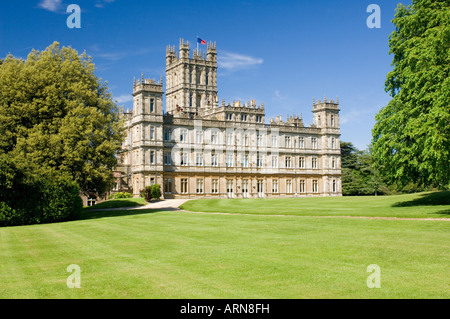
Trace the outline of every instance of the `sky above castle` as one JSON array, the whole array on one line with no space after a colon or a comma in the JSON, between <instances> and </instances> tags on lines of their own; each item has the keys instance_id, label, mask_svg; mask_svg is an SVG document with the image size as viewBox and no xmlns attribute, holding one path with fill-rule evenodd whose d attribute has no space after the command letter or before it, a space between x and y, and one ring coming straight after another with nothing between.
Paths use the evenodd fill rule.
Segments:
<instances>
[{"instance_id":1,"label":"sky above castle","mask_svg":"<svg viewBox=\"0 0 450 319\"><path fill-rule=\"evenodd\" d=\"M384 90L386 75L391 69L392 58L389 54L388 37L394 30L393 20L398 1L361 0L275 1L254 0L200 1L97 0L26 0L22 1L0 1L0 57L4 57L9 53L25 59L32 49L43 50L55 41L92 56L97 68L96 75L106 81L115 99L127 109L132 108L132 86L134 77L140 78L142 71L145 77L158 80L165 75L165 54L167 45L179 45L180 38L190 42L191 54L197 45L197 37L217 43L218 57L218 82L219 100L247 102L254 99L258 105L265 103L266 123L280 114L285 121L288 115L302 115L306 125L312 124L312 98L318 100L339 98L341 110L341 128L342 140L351 142L360 149L365 149L371 141L371 130L375 122L375 114L391 100ZM367 20L374 11L366 12L369 4L376 4L380 7L381 28L369 28ZM74 11L66 12L69 4L77 4L80 8L81 28L69 28L67 20ZM200 49L206 50L206 45L200 45ZM406 6L412 1L402 1Z\"/></svg>"}]
</instances>

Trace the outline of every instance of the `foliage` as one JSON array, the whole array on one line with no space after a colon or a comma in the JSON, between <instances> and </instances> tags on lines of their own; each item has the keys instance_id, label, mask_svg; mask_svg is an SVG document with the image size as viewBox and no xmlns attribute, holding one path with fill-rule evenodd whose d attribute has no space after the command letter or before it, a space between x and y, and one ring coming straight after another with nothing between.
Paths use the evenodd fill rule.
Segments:
<instances>
[{"instance_id":1,"label":"foliage","mask_svg":"<svg viewBox=\"0 0 450 319\"><path fill-rule=\"evenodd\" d=\"M157 200L160 199L161 195L161 188L159 184L153 184L155 185L148 186L144 188L141 192L141 197L142 197L148 202L149 202L153 199Z\"/></svg>"},{"instance_id":2,"label":"foliage","mask_svg":"<svg viewBox=\"0 0 450 319\"><path fill-rule=\"evenodd\" d=\"M32 167L36 175L67 175L80 185L81 190L87 195L95 194L102 195L111 188L113 181L112 169L117 163L115 155L120 148L123 137L122 124L119 118L119 111L107 89L107 85L95 76L93 60L84 53L80 55L73 49L69 47L60 48L59 44L55 43L42 52L33 50L25 61L9 55L0 66L0 154L6 154L23 167Z\"/></svg>"},{"instance_id":3,"label":"foliage","mask_svg":"<svg viewBox=\"0 0 450 319\"><path fill-rule=\"evenodd\" d=\"M148 186L144 188L141 192L141 197L145 199L148 203L149 202L152 200L152 187L150 186Z\"/></svg>"},{"instance_id":4,"label":"foliage","mask_svg":"<svg viewBox=\"0 0 450 319\"><path fill-rule=\"evenodd\" d=\"M341 142L341 155L342 185L343 195L372 195L385 194L389 192L374 164L373 158L371 155L370 150L366 151L359 151L352 143L346 142Z\"/></svg>"},{"instance_id":5,"label":"foliage","mask_svg":"<svg viewBox=\"0 0 450 319\"><path fill-rule=\"evenodd\" d=\"M387 76L385 87L393 98L376 116L376 123L373 129L373 153L377 166L390 183L405 186L409 184L423 186L433 186L441 188L450 188L450 81L449 77L450 65L450 6L448 0L414 0L412 6L398 5L394 21L396 29L389 38L390 54L393 54L393 69Z\"/></svg>"},{"instance_id":6,"label":"foliage","mask_svg":"<svg viewBox=\"0 0 450 319\"><path fill-rule=\"evenodd\" d=\"M0 226L9 226L56 222L76 219L80 216L82 209L82 201L79 195L80 191L78 185L67 177L49 176L37 176L18 167L7 156L3 155L0 159Z\"/></svg>"},{"instance_id":7,"label":"foliage","mask_svg":"<svg viewBox=\"0 0 450 319\"><path fill-rule=\"evenodd\" d=\"M151 195L153 199L158 200L160 199L161 195L161 186L158 184L153 184L151 190Z\"/></svg>"},{"instance_id":8,"label":"foliage","mask_svg":"<svg viewBox=\"0 0 450 319\"><path fill-rule=\"evenodd\" d=\"M125 192L119 192L117 193L113 193L108 196L109 201L110 200L117 199L122 199L133 198L133 195L131 193Z\"/></svg>"}]
</instances>

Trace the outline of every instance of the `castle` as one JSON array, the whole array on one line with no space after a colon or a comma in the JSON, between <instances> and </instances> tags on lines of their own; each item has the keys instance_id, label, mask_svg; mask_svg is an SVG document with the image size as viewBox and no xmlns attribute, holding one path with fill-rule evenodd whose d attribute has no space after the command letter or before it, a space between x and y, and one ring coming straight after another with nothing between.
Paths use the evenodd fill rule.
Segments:
<instances>
[{"instance_id":1,"label":"castle","mask_svg":"<svg viewBox=\"0 0 450 319\"><path fill-rule=\"evenodd\" d=\"M256 105L255 101L226 103L224 99L219 104L217 85L217 51L215 43L208 43L206 54L197 48L190 57L189 43L181 39L178 52L173 45L166 48L166 110L163 109L163 79L159 82L142 77L133 83L133 109L124 113L127 135L118 159L119 163L116 190L129 190L137 197L143 188L156 183L161 185L164 198L255 198L309 196L341 196L339 101L327 100L313 102L313 125L305 126L301 117L293 115L284 120L278 116L266 123L264 104Z\"/></svg>"}]
</instances>

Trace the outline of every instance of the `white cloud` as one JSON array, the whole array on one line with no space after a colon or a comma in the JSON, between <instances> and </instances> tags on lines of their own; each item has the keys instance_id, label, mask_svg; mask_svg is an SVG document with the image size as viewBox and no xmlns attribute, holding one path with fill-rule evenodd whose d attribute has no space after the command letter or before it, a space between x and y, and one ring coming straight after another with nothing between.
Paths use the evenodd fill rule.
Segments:
<instances>
[{"instance_id":1,"label":"white cloud","mask_svg":"<svg viewBox=\"0 0 450 319\"><path fill-rule=\"evenodd\" d=\"M261 64L265 61L262 59L236 53L226 52L222 51L218 58L218 63L219 67L223 68L230 71L234 71L238 70Z\"/></svg>"},{"instance_id":2,"label":"white cloud","mask_svg":"<svg viewBox=\"0 0 450 319\"><path fill-rule=\"evenodd\" d=\"M130 94L123 94L125 95L121 95L114 98L117 102L118 103L124 103L133 101L133 96Z\"/></svg>"},{"instance_id":3,"label":"white cloud","mask_svg":"<svg viewBox=\"0 0 450 319\"><path fill-rule=\"evenodd\" d=\"M38 6L44 9L52 12L56 12L60 9L62 2L62 0L42 0L39 4Z\"/></svg>"}]
</instances>

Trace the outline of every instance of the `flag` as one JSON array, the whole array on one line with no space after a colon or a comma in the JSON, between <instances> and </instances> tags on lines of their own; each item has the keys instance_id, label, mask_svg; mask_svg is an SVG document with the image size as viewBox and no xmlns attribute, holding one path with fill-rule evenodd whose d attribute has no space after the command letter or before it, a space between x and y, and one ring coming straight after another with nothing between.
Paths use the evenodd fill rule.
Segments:
<instances>
[{"instance_id":1,"label":"flag","mask_svg":"<svg viewBox=\"0 0 450 319\"><path fill-rule=\"evenodd\" d=\"M198 42L199 44L206 45L206 41L202 39L198 38Z\"/></svg>"}]
</instances>

